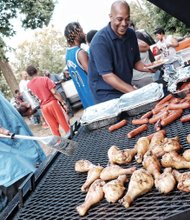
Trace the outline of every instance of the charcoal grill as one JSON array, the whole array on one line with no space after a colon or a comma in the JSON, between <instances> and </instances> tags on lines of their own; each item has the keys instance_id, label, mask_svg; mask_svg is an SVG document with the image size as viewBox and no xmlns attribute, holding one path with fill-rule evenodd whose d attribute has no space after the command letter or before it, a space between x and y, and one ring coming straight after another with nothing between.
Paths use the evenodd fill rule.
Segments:
<instances>
[{"instance_id":1,"label":"charcoal grill","mask_svg":"<svg viewBox=\"0 0 190 220\"><path fill-rule=\"evenodd\" d=\"M24 205L16 214L13 218L15 220L37 219L52 220L75 220L80 219L85 220L114 220L118 219L141 220L154 220L161 219L174 220L181 219L183 220L190 219L190 195L187 193L183 193L176 189L170 195L161 195L155 188L150 192L136 199L132 205L132 206L127 209L118 203L114 204L109 204L105 199L90 209L85 217L80 217L76 211L75 208L84 201L86 195L79 190L86 179L86 174L76 173L74 170L74 165L77 160L82 159L87 159L95 164L99 164L106 166L108 161L107 156L107 152L110 146L114 144L122 148L133 147L139 137L148 135L153 132L153 125L149 125L149 129L133 139L127 139L127 133L132 129L136 127L129 122L128 125L112 133L108 132L108 126L94 131L90 131L84 127L81 127L73 139L79 143L79 146L75 154L71 157L59 154L34 191L26 201ZM189 122L183 124L178 120L165 128L168 137L173 137L178 135L181 143L185 149L190 147L186 141L186 137L190 132ZM135 165L141 167L134 160L130 166ZM130 121L134 118L127 118ZM188 109L185 113L190 113ZM126 165L122 167L129 167Z\"/></svg>"}]
</instances>

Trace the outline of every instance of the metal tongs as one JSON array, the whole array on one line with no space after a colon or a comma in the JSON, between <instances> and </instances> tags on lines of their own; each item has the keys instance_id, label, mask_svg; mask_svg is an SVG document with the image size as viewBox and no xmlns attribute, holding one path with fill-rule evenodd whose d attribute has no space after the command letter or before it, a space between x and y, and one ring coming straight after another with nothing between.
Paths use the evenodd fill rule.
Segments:
<instances>
[{"instance_id":1,"label":"metal tongs","mask_svg":"<svg viewBox=\"0 0 190 220\"><path fill-rule=\"evenodd\" d=\"M8 135L0 134L0 137L4 138L15 139L20 139L33 140L38 141L46 145L46 146L56 150L66 155L71 156L74 152L78 145L78 143L74 141L58 136L54 136L38 137L33 136L17 135L13 133L11 133Z\"/></svg>"}]
</instances>

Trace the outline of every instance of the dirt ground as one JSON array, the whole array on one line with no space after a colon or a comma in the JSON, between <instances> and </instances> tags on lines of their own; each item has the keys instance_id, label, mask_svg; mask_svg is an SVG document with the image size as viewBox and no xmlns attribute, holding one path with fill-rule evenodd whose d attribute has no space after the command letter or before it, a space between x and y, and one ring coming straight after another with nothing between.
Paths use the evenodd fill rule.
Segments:
<instances>
[{"instance_id":1,"label":"dirt ground","mask_svg":"<svg viewBox=\"0 0 190 220\"><path fill-rule=\"evenodd\" d=\"M40 125L34 125L30 123L29 119L25 118L26 123L27 123L31 130L34 136L40 136L38 137L47 136L53 135L52 134L49 128L45 129ZM76 109L74 113L74 117L73 117L70 119L70 123L73 124L76 120L79 121L80 121L81 116L83 112L83 109ZM44 151L47 156L50 154L54 152L54 150L44 145L39 142L42 147ZM64 133L65 134L63 130L61 130L61 133L64 137Z\"/></svg>"}]
</instances>

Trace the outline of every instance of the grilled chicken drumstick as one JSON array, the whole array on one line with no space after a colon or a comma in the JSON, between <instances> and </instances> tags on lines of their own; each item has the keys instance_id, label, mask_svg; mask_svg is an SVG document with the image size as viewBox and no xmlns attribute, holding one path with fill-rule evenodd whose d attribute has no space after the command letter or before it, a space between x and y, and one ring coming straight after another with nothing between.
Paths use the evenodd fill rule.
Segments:
<instances>
[{"instance_id":1,"label":"grilled chicken drumstick","mask_svg":"<svg viewBox=\"0 0 190 220\"><path fill-rule=\"evenodd\" d=\"M89 187L95 180L100 178L100 174L103 169L103 167L98 165L99 166L94 166L91 168L90 169L88 172L87 178L84 184L82 185L81 190L83 192L87 192Z\"/></svg>"},{"instance_id":2,"label":"grilled chicken drumstick","mask_svg":"<svg viewBox=\"0 0 190 220\"><path fill-rule=\"evenodd\" d=\"M137 153L137 156L136 154L135 158L137 162L138 163L142 163L143 157L148 150L149 148L149 139L146 137L141 137L141 139L140 137L134 147L136 149Z\"/></svg>"},{"instance_id":3,"label":"grilled chicken drumstick","mask_svg":"<svg viewBox=\"0 0 190 220\"><path fill-rule=\"evenodd\" d=\"M125 189L124 185L127 180L127 179L126 175L120 175L117 179L110 181L103 186L103 190L105 195L106 200L111 203L114 203L118 201L122 196L125 190Z\"/></svg>"},{"instance_id":4,"label":"grilled chicken drumstick","mask_svg":"<svg viewBox=\"0 0 190 220\"><path fill-rule=\"evenodd\" d=\"M141 169L134 171L134 172L131 177L126 195L121 199L118 201L126 208L128 208L134 200L136 198L150 191L152 188L154 184L154 181L152 176L149 172L142 168Z\"/></svg>"},{"instance_id":5,"label":"grilled chicken drumstick","mask_svg":"<svg viewBox=\"0 0 190 220\"><path fill-rule=\"evenodd\" d=\"M175 177L178 182L177 187L180 191L186 192L190 192L190 172L187 172L181 173L176 170L173 170L173 173Z\"/></svg>"},{"instance_id":6,"label":"grilled chicken drumstick","mask_svg":"<svg viewBox=\"0 0 190 220\"><path fill-rule=\"evenodd\" d=\"M128 168L125 169L121 167L118 165L111 165L106 167L102 170L102 171L100 175L100 178L105 181L116 179L119 175L130 174L132 174L136 169L136 167L132 167Z\"/></svg>"},{"instance_id":7,"label":"grilled chicken drumstick","mask_svg":"<svg viewBox=\"0 0 190 220\"><path fill-rule=\"evenodd\" d=\"M151 154L151 153L150 151L148 155L147 153L144 157L142 164L145 169L151 174L155 177L153 178L156 179L160 176L160 172L161 166L159 161L155 155Z\"/></svg>"},{"instance_id":8,"label":"grilled chicken drumstick","mask_svg":"<svg viewBox=\"0 0 190 220\"><path fill-rule=\"evenodd\" d=\"M94 164L87 160L78 160L77 162L76 160L75 167L75 171L78 172L88 172L90 169L91 168L95 165Z\"/></svg>"},{"instance_id":9,"label":"grilled chicken drumstick","mask_svg":"<svg viewBox=\"0 0 190 220\"><path fill-rule=\"evenodd\" d=\"M84 203L76 207L76 209L80 216L84 216L91 206L97 203L103 199L104 198L103 185L106 183L102 180L98 179L94 181L90 187L88 192L87 193Z\"/></svg>"},{"instance_id":10,"label":"grilled chicken drumstick","mask_svg":"<svg viewBox=\"0 0 190 220\"><path fill-rule=\"evenodd\" d=\"M110 147L108 151L108 157L110 164L126 164L131 162L133 158L136 153L136 150L134 149L126 149L122 150L117 147L117 146L114 145Z\"/></svg>"},{"instance_id":11,"label":"grilled chicken drumstick","mask_svg":"<svg viewBox=\"0 0 190 220\"><path fill-rule=\"evenodd\" d=\"M174 189L174 188L176 184L176 181L173 174L172 173L172 168L165 168L163 173L155 180L155 186L161 194L162 193L166 194L170 192Z\"/></svg>"},{"instance_id":12,"label":"grilled chicken drumstick","mask_svg":"<svg viewBox=\"0 0 190 220\"><path fill-rule=\"evenodd\" d=\"M173 151L172 152L166 153L162 156L161 163L163 167L171 167L177 169L190 168L190 162L186 161L183 157L184 156L179 155L177 152Z\"/></svg>"}]
</instances>

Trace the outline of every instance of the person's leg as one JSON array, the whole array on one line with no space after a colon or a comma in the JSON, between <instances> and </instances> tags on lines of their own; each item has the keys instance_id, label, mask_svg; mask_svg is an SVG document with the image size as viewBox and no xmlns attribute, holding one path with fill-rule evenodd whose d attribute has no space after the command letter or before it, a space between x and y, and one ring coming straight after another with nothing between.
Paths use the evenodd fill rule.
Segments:
<instances>
[{"instance_id":1,"label":"person's leg","mask_svg":"<svg viewBox=\"0 0 190 220\"><path fill-rule=\"evenodd\" d=\"M59 131L59 125L56 120L56 119L52 113L51 109L50 104L47 104L41 108L42 113L44 118L46 122L50 128L51 131L53 135L60 136L61 136L61 135Z\"/></svg>"},{"instance_id":2,"label":"person's leg","mask_svg":"<svg viewBox=\"0 0 190 220\"><path fill-rule=\"evenodd\" d=\"M65 132L66 134L70 132L70 127L69 118L68 116L61 105L57 102L56 103L55 102L53 106L54 110L54 114L56 118L57 121L62 128Z\"/></svg>"}]
</instances>

